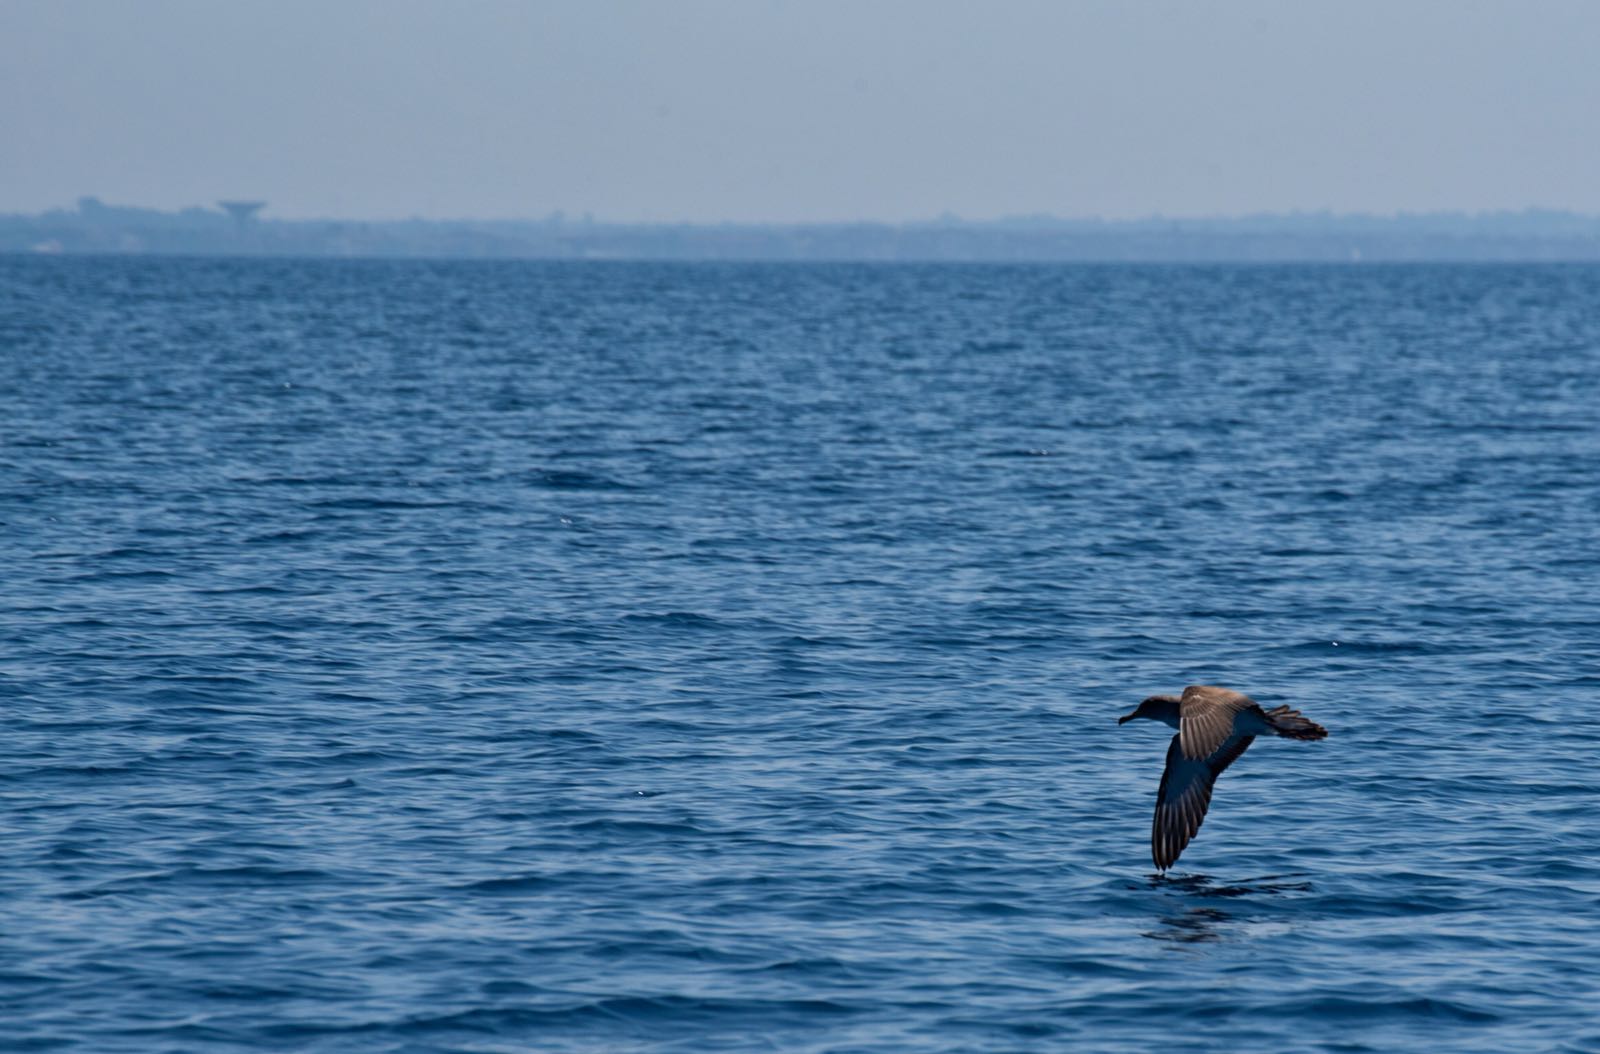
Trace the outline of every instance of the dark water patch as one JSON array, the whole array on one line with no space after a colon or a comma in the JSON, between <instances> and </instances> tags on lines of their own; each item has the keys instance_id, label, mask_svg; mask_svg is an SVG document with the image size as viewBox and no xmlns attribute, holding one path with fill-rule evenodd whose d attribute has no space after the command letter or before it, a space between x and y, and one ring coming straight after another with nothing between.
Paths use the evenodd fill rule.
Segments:
<instances>
[{"instance_id":1,"label":"dark water patch","mask_svg":"<svg viewBox=\"0 0 1600 1054\"><path fill-rule=\"evenodd\" d=\"M481 880L460 887L462 892L490 896L514 896L541 893L564 887L581 887L588 883L608 881L618 876L591 872L572 872L560 874L533 874Z\"/></svg>"},{"instance_id":2,"label":"dark water patch","mask_svg":"<svg viewBox=\"0 0 1600 1054\"><path fill-rule=\"evenodd\" d=\"M454 508L457 503L445 501L432 501L375 497L322 498L307 503L307 508L340 511L377 511Z\"/></svg>"},{"instance_id":3,"label":"dark water patch","mask_svg":"<svg viewBox=\"0 0 1600 1054\"><path fill-rule=\"evenodd\" d=\"M272 889L309 883L324 884L335 877L323 871L312 869L276 868L252 865L220 868L188 867L127 877L93 887L61 894L62 899L83 900L122 894L142 895L171 887Z\"/></svg>"},{"instance_id":4,"label":"dark water patch","mask_svg":"<svg viewBox=\"0 0 1600 1054\"><path fill-rule=\"evenodd\" d=\"M1422 640L1380 641L1343 639L1333 640L1318 640L1278 646L1275 650L1281 651L1329 654L1336 652L1360 655L1388 656L1453 654L1473 650L1470 645L1456 645Z\"/></svg>"},{"instance_id":5,"label":"dark water patch","mask_svg":"<svg viewBox=\"0 0 1600 1054\"><path fill-rule=\"evenodd\" d=\"M532 478L535 485L546 489L562 491L625 491L637 489L621 481L599 473L571 470L552 470L538 473Z\"/></svg>"},{"instance_id":6,"label":"dark water patch","mask_svg":"<svg viewBox=\"0 0 1600 1054\"><path fill-rule=\"evenodd\" d=\"M1389 999L1321 997L1314 999L1291 1001L1273 1006L1273 1012L1304 1015L1314 1019L1349 1022L1408 1020L1472 1023L1488 1023L1500 1020L1500 1015L1460 1002L1433 998Z\"/></svg>"}]
</instances>

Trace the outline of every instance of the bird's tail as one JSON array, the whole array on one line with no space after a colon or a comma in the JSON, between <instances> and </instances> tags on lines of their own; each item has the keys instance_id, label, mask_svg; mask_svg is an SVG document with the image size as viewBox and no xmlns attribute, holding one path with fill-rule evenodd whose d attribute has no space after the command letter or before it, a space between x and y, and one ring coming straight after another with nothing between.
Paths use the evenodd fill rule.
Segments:
<instances>
[{"instance_id":1,"label":"bird's tail","mask_svg":"<svg viewBox=\"0 0 1600 1054\"><path fill-rule=\"evenodd\" d=\"M1280 736L1302 740L1320 740L1327 736L1327 730L1318 724L1302 716L1300 712L1284 705L1265 712L1266 719Z\"/></svg>"}]
</instances>

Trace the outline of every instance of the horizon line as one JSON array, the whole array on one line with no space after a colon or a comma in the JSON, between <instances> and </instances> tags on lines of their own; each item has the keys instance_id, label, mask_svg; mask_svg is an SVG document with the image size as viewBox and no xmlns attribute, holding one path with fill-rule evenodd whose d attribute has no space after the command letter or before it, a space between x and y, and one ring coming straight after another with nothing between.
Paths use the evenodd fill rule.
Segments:
<instances>
[{"instance_id":1,"label":"horizon line","mask_svg":"<svg viewBox=\"0 0 1600 1054\"><path fill-rule=\"evenodd\" d=\"M1207 213L1165 213L1158 211L1131 216L1069 215L1038 211L982 216L966 216L947 210L936 215L902 219L864 217L827 219L620 219L597 216L592 210L553 209L542 215L452 216L397 215L361 218L333 215L284 216L271 214L271 199L256 199L262 206L256 222L295 223L392 224L406 223L467 224L521 223L670 228L677 227L902 227L983 226L1012 223L1095 224L1112 226L1157 223L1228 223L1269 220L1396 221L1414 219L1480 220L1522 217L1542 217L1597 221L1600 214L1564 207L1541 205L1477 209L1397 209L1386 211L1341 211L1326 207ZM144 212L170 216L199 212L221 218L229 216L220 203L242 199L221 197L210 203L168 208L156 206L105 202L95 195L82 195L71 206L56 206L34 212L2 211L0 216L15 218L38 218L61 213L82 215L95 210Z\"/></svg>"}]
</instances>

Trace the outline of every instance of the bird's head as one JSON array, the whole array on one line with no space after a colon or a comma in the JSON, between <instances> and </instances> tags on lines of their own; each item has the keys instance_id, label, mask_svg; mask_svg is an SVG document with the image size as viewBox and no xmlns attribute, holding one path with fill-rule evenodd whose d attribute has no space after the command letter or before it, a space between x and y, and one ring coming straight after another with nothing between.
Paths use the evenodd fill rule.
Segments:
<instances>
[{"instance_id":1,"label":"bird's head","mask_svg":"<svg viewBox=\"0 0 1600 1054\"><path fill-rule=\"evenodd\" d=\"M1177 701L1173 697L1163 696L1151 696L1142 701L1135 710L1119 718L1118 722L1119 726L1135 719L1164 720Z\"/></svg>"}]
</instances>

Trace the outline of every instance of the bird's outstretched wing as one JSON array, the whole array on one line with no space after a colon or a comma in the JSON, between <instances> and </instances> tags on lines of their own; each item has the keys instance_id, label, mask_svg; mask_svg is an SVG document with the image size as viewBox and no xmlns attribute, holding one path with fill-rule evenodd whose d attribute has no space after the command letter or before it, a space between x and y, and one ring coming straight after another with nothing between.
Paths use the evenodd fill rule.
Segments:
<instances>
[{"instance_id":1,"label":"bird's outstretched wing","mask_svg":"<svg viewBox=\"0 0 1600 1054\"><path fill-rule=\"evenodd\" d=\"M1206 814L1216 778L1249 747L1255 736L1243 735L1227 737L1209 757L1193 758L1187 756L1183 745L1184 731L1172 737L1159 789L1152 830L1152 855L1155 866L1160 870L1170 868L1199 829Z\"/></svg>"},{"instance_id":2,"label":"bird's outstretched wing","mask_svg":"<svg viewBox=\"0 0 1600 1054\"><path fill-rule=\"evenodd\" d=\"M1183 754L1188 760L1210 759L1234 736L1237 715L1244 710L1261 711L1255 701L1241 693L1215 686L1188 686L1183 692L1180 704L1180 732Z\"/></svg>"}]
</instances>

